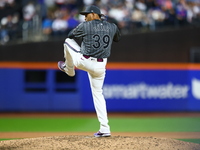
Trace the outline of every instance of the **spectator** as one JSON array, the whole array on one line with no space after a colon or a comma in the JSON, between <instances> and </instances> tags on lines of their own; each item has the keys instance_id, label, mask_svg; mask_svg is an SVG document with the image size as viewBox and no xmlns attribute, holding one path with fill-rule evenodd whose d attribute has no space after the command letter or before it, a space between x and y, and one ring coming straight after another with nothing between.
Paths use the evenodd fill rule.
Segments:
<instances>
[{"instance_id":1,"label":"spectator","mask_svg":"<svg viewBox=\"0 0 200 150\"><path fill-rule=\"evenodd\" d=\"M67 0L55 0L55 4L60 8L64 6Z\"/></svg>"},{"instance_id":2,"label":"spectator","mask_svg":"<svg viewBox=\"0 0 200 150\"><path fill-rule=\"evenodd\" d=\"M92 5L94 2L94 0L83 0L84 6Z\"/></svg>"},{"instance_id":3,"label":"spectator","mask_svg":"<svg viewBox=\"0 0 200 150\"><path fill-rule=\"evenodd\" d=\"M47 9L53 8L55 5L55 0L44 0L44 4L46 5Z\"/></svg>"},{"instance_id":4,"label":"spectator","mask_svg":"<svg viewBox=\"0 0 200 150\"><path fill-rule=\"evenodd\" d=\"M134 26L132 26L138 28L145 27L146 27L148 23L147 17L146 13L147 7L143 0L137 0L134 5L134 6L131 16L132 21Z\"/></svg>"},{"instance_id":5,"label":"spectator","mask_svg":"<svg viewBox=\"0 0 200 150\"><path fill-rule=\"evenodd\" d=\"M66 19L67 18L69 17L68 14L63 13L63 10L58 9L55 13L55 17L57 17L53 20L52 25L52 29L54 37L55 36L63 36L67 34L68 30L68 23Z\"/></svg>"},{"instance_id":6,"label":"spectator","mask_svg":"<svg viewBox=\"0 0 200 150\"><path fill-rule=\"evenodd\" d=\"M128 22L132 19L130 19L130 15L124 4L121 2L119 2L119 3L111 8L108 13L109 17L113 18L114 19L118 22L118 26L122 33L124 32L121 30L125 30L126 33L126 31L129 27L129 23L131 22Z\"/></svg>"},{"instance_id":7,"label":"spectator","mask_svg":"<svg viewBox=\"0 0 200 150\"><path fill-rule=\"evenodd\" d=\"M163 27L163 23L165 18L165 15L163 11L159 8L153 8L155 9L150 9L148 12L149 21L150 29L153 30Z\"/></svg>"},{"instance_id":8,"label":"spectator","mask_svg":"<svg viewBox=\"0 0 200 150\"><path fill-rule=\"evenodd\" d=\"M172 1L170 0L165 0L162 6L161 5L162 10L165 14L164 25L167 26L175 26L176 22L176 17Z\"/></svg>"},{"instance_id":9,"label":"spectator","mask_svg":"<svg viewBox=\"0 0 200 150\"><path fill-rule=\"evenodd\" d=\"M0 41L2 45L6 44L9 40L10 39L9 36L7 29L6 30L7 18L5 17L1 19L0 32Z\"/></svg>"},{"instance_id":10,"label":"spectator","mask_svg":"<svg viewBox=\"0 0 200 150\"><path fill-rule=\"evenodd\" d=\"M52 29L53 17L52 12L49 11L47 14L47 15L46 19L45 17L42 23L42 30L44 35L48 37L48 36L52 35Z\"/></svg>"},{"instance_id":11,"label":"spectator","mask_svg":"<svg viewBox=\"0 0 200 150\"><path fill-rule=\"evenodd\" d=\"M196 23L200 22L200 0L199 2L195 0L191 0L187 2L188 7L187 12L187 21L192 24L196 24Z\"/></svg>"},{"instance_id":12,"label":"spectator","mask_svg":"<svg viewBox=\"0 0 200 150\"><path fill-rule=\"evenodd\" d=\"M17 38L19 35L20 29L19 24L20 26L21 13L19 5L17 4L15 0L9 0L5 1L1 1L0 6L0 18L1 22L0 27L0 34L1 44L5 44L6 43L10 40ZM2 10L2 14L1 12Z\"/></svg>"},{"instance_id":13,"label":"spectator","mask_svg":"<svg viewBox=\"0 0 200 150\"><path fill-rule=\"evenodd\" d=\"M13 16L9 15L7 17L7 21L6 28L8 32L9 38L12 39L16 38L18 30L18 16L16 15Z\"/></svg>"},{"instance_id":14,"label":"spectator","mask_svg":"<svg viewBox=\"0 0 200 150\"><path fill-rule=\"evenodd\" d=\"M23 11L23 17L25 21L32 21L33 18L36 13L36 9L34 3L31 1L29 1L27 5L24 6Z\"/></svg>"},{"instance_id":15,"label":"spectator","mask_svg":"<svg viewBox=\"0 0 200 150\"><path fill-rule=\"evenodd\" d=\"M132 19L131 17L134 26L132 27L141 28L147 26L148 22L147 17L145 12L141 10L136 7L132 12Z\"/></svg>"},{"instance_id":16,"label":"spectator","mask_svg":"<svg viewBox=\"0 0 200 150\"><path fill-rule=\"evenodd\" d=\"M187 6L185 0L179 0L177 4L175 9L176 13L176 18L178 22L178 25L181 26L188 24L187 23Z\"/></svg>"},{"instance_id":17,"label":"spectator","mask_svg":"<svg viewBox=\"0 0 200 150\"><path fill-rule=\"evenodd\" d=\"M71 30L75 28L80 22L81 21L77 21L79 20L75 18L75 14L77 14L76 11L78 10L75 10L71 12L70 16L67 21L68 23L68 30Z\"/></svg>"}]
</instances>

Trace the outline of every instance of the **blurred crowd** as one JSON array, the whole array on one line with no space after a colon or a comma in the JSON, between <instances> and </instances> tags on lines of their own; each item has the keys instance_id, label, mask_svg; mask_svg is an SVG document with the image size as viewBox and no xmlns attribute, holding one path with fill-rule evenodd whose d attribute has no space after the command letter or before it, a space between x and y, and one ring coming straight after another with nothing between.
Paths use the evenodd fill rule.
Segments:
<instances>
[{"instance_id":1,"label":"blurred crowd","mask_svg":"<svg viewBox=\"0 0 200 150\"><path fill-rule=\"evenodd\" d=\"M116 23L119 28L123 34L127 34L134 33L134 31L154 31L159 29L168 27L173 28L177 28L184 26L200 26L200 0L0 0L0 38L1 44L4 44L11 40L19 39L26 40L32 37L42 36L42 38L47 39L50 37L57 37L66 36L68 32L79 24L79 23L84 21L84 16L78 14L78 12L84 9L88 5L97 5L101 10L104 15L103 19L107 19L108 21Z\"/></svg>"}]
</instances>

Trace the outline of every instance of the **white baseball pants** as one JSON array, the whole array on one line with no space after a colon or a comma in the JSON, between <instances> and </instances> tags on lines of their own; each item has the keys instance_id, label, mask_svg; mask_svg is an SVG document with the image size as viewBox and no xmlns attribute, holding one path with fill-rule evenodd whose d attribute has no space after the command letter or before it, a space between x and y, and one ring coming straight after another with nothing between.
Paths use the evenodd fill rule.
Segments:
<instances>
[{"instance_id":1,"label":"white baseball pants","mask_svg":"<svg viewBox=\"0 0 200 150\"><path fill-rule=\"evenodd\" d=\"M80 46L72 39L67 38L65 41L64 46L64 51L65 63L68 69L69 68L74 68L74 66L79 69L86 71L88 74L89 79L91 88L94 105L98 119L100 123L100 130L98 130L102 133L110 133L110 128L108 124L108 119L107 115L106 102L102 93L103 93L102 87L104 82L106 67L107 62L107 58L105 58L104 57L103 62L98 62L96 58L91 57L87 59L80 53Z\"/></svg>"}]
</instances>

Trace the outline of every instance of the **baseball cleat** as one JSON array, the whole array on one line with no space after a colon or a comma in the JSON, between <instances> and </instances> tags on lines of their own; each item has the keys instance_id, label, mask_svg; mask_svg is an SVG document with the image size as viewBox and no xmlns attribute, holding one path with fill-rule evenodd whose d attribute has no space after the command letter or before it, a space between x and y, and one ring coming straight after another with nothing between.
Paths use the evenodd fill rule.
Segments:
<instances>
[{"instance_id":1,"label":"baseball cleat","mask_svg":"<svg viewBox=\"0 0 200 150\"><path fill-rule=\"evenodd\" d=\"M65 63L63 61L59 61L58 63L58 67L61 71L65 72L64 68L66 67Z\"/></svg>"},{"instance_id":2,"label":"baseball cleat","mask_svg":"<svg viewBox=\"0 0 200 150\"><path fill-rule=\"evenodd\" d=\"M58 62L58 67L60 70L64 72L68 75L72 77L75 75L75 72L73 68L71 69L66 66L65 62L61 61Z\"/></svg>"},{"instance_id":3,"label":"baseball cleat","mask_svg":"<svg viewBox=\"0 0 200 150\"><path fill-rule=\"evenodd\" d=\"M93 135L95 136L93 137L110 137L112 135L109 133L102 133L99 131Z\"/></svg>"}]
</instances>

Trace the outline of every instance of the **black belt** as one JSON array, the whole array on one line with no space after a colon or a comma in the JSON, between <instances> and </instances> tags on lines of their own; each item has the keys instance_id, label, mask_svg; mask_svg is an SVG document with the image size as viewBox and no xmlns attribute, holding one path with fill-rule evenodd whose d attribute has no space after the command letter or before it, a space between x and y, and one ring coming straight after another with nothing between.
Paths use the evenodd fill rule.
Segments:
<instances>
[{"instance_id":1,"label":"black belt","mask_svg":"<svg viewBox=\"0 0 200 150\"><path fill-rule=\"evenodd\" d=\"M96 62L103 62L103 58L94 58L98 61ZM85 57L87 59L91 57L92 56L84 55L82 56Z\"/></svg>"}]
</instances>

